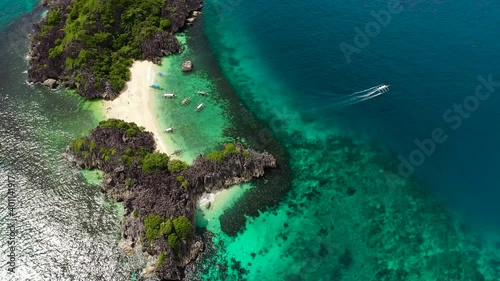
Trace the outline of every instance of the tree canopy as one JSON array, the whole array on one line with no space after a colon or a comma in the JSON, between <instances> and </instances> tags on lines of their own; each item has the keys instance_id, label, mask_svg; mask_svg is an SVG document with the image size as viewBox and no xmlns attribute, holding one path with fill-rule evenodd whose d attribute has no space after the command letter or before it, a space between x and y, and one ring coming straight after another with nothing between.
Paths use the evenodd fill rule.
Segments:
<instances>
[{"instance_id":1,"label":"tree canopy","mask_svg":"<svg viewBox=\"0 0 500 281\"><path fill-rule=\"evenodd\" d=\"M189 165L183 161L176 159L172 159L174 160L170 160L168 164L168 170L173 173L177 173L186 170L189 166Z\"/></svg>"},{"instance_id":2,"label":"tree canopy","mask_svg":"<svg viewBox=\"0 0 500 281\"><path fill-rule=\"evenodd\" d=\"M218 151L214 151L210 153L209 153L204 157L208 160L214 160L220 162L224 161L224 160L228 155L237 153L241 152L239 150L234 143L229 143L225 144L223 149Z\"/></svg>"},{"instance_id":3,"label":"tree canopy","mask_svg":"<svg viewBox=\"0 0 500 281\"><path fill-rule=\"evenodd\" d=\"M52 47L48 51L49 63L58 63L62 60L64 72L71 75L78 89L93 87L99 90L111 90L119 93L124 87L126 81L130 80L130 73L129 69L134 59L146 59L141 49L141 43L155 35L171 31L171 20L167 17L172 17L177 12L172 8L166 11L166 0L73 0L66 6L61 6L51 9L47 15L47 20L43 22L38 39L42 40L47 37ZM60 30L59 35L54 37L50 30Z\"/></svg>"}]
</instances>

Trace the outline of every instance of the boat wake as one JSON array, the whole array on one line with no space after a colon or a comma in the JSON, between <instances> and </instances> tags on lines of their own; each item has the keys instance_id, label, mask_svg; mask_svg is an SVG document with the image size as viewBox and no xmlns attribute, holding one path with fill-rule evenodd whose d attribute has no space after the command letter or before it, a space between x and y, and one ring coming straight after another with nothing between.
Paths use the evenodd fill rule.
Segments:
<instances>
[{"instance_id":1,"label":"boat wake","mask_svg":"<svg viewBox=\"0 0 500 281\"><path fill-rule=\"evenodd\" d=\"M340 96L336 94L330 93L323 93L316 97L318 97L325 101L329 100L326 105L320 107L315 108L314 110L330 108L333 109L338 109L354 105L377 97L386 93L389 91L389 85L382 84L360 91L347 95Z\"/></svg>"}]
</instances>

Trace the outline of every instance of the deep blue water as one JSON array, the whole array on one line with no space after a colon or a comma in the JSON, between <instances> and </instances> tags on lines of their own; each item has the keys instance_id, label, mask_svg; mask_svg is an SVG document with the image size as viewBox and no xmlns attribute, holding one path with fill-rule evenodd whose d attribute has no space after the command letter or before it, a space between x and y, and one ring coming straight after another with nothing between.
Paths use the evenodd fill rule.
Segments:
<instances>
[{"instance_id":1,"label":"deep blue water","mask_svg":"<svg viewBox=\"0 0 500 281\"><path fill-rule=\"evenodd\" d=\"M261 208L259 217L248 220L239 235L228 237L215 228L216 251L203 262L198 275L205 280L267 280L500 280L500 270L495 264L500 258L498 246L500 182L496 174L500 154L497 148L500 138L498 118L500 71L497 66L499 41L497 34L499 1L304 1L298 2L206 0L204 22L206 37L223 73L243 103L267 125L287 150L291 171L290 191L279 204L268 209ZM246 196L219 219L223 229L243 207L258 206L258 190ZM371 87L389 83L391 91L376 97ZM374 17L390 14L391 19L377 25ZM413 163L411 173L406 172L398 161ZM347 46L354 52L348 56L342 49ZM372 35L358 35L360 29ZM266 144L256 131L256 139Z\"/></svg>"},{"instance_id":2,"label":"deep blue water","mask_svg":"<svg viewBox=\"0 0 500 281\"><path fill-rule=\"evenodd\" d=\"M197 276L207 280L239 280L237 262L246 270L247 280L370 280L374 275L396 279L404 273L408 280L479 280L476 268L490 281L498 280L500 273L495 264L500 256L482 240L469 237L466 227L456 228L455 221L446 215L449 211L458 213L468 222L499 228L499 197L498 161L500 153L496 147L500 140L498 87L456 130L452 129L454 122L443 120L443 113L474 93L480 76L500 81L499 58L498 15L500 1L480 1L460 2L425 0L403 1L401 12L392 14L390 23L347 61L339 46L344 42L354 46L355 27L363 28L374 19L370 13L388 9L388 1L325 1L291 2L206 0L204 15L206 37L223 73L243 103L269 127L287 150L293 174L289 193L280 205L247 222L245 231L232 238L215 231L215 240L226 243L214 253L217 265ZM59 115L37 108L39 102L49 108L65 96L40 95L41 88L25 89L22 74L26 62L19 58L27 52L7 43L4 57L14 54L18 78L8 82L10 89L24 87L17 103L24 106L30 128L65 128L60 139L51 135L40 142L48 148L42 158L58 159L57 153L78 130L70 121L71 111ZM382 148L395 162L400 154L405 158L418 147L413 141L430 138L435 128L442 128L448 137L415 171L411 180L419 182L437 198L444 199L448 208L444 211L411 183L404 183L403 195L388 188L384 178L390 171L373 151L355 142L363 140ZM81 232L89 219L73 209L85 212L91 205L77 196L65 215L81 217L68 234L77 239L66 247L84 246ZM35 1L10 3L2 0L1 24L7 23L17 15L29 11ZM351 94L381 84L391 84L391 92L347 107L342 106L360 95ZM72 190L81 179L75 175L54 179L48 171L43 188L58 186L64 180L64 190ZM103 257L114 242L114 228L107 232L99 229L105 238L83 234L90 241L108 241L92 257ZM26 267L43 271L48 276L36 280L45 280L58 274L52 269L66 266L46 263L42 266L27 262ZM43 253L54 253L58 243L29 256L42 263L51 259ZM18 31L7 38L9 42L25 44L25 33ZM82 277L92 270L93 260L82 266ZM105 267L95 269L94 277L108 273ZM99 199L96 191L89 196L94 207ZM71 261L85 255L79 250L73 253ZM350 141L338 141L334 136L347 136ZM223 268L230 268L235 275L227 276ZM459 278L452 270L464 268ZM37 201L30 205L35 211L40 206ZM76 108L77 100L65 102ZM107 212L106 222L114 221ZM33 101L33 92L41 101ZM37 165L29 165L35 174ZM256 138L265 144L257 131Z\"/></svg>"},{"instance_id":3,"label":"deep blue water","mask_svg":"<svg viewBox=\"0 0 500 281\"><path fill-rule=\"evenodd\" d=\"M225 43L227 47L238 49L252 48L256 55L252 63L272 73L269 80L286 85L289 91L272 93L275 95L286 95L295 110L301 113L304 119L324 126L325 130L340 127L341 132L372 141L397 157L401 155L407 158L416 147L414 140L430 138L434 128L442 128L448 136L447 141L437 146L435 153L426 158L424 163L416 168L415 176L459 212L475 221L500 226L499 216L500 180L497 174L500 156L500 126L497 121L500 113L500 87L487 99L480 102L479 106L457 130L452 129L453 122L443 120L443 114L455 104L461 104L467 96L474 95L479 76L486 77L491 74L494 81L500 81L500 72L498 68L500 40L498 34L500 1L402 1L399 6L400 12L392 13L389 24L381 27L378 35L370 39L370 43L351 55L349 64L340 47L342 41L354 46L355 28L365 29L366 25L375 19L370 12L387 11L391 1L301 1L283 2L257 0L253 1L213 1L212 17L207 20L209 41L216 42L215 37L240 33L238 44ZM342 96L380 84L391 84L391 91L385 95L351 106L339 109L334 106ZM232 26L214 33L209 27L221 22ZM220 46L213 42L215 54Z\"/></svg>"}]
</instances>

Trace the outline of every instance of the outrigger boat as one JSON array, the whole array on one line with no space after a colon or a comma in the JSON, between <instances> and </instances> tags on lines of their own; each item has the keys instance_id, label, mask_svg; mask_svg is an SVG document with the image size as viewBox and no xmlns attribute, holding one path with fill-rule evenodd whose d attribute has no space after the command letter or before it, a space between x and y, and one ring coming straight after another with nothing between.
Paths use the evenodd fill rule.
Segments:
<instances>
[{"instance_id":1,"label":"outrigger boat","mask_svg":"<svg viewBox=\"0 0 500 281\"><path fill-rule=\"evenodd\" d=\"M206 91L197 91L197 94L203 95L204 96L208 94Z\"/></svg>"},{"instance_id":2,"label":"outrigger boat","mask_svg":"<svg viewBox=\"0 0 500 281\"><path fill-rule=\"evenodd\" d=\"M175 128L173 127L171 127L164 130L168 133L170 132L174 132Z\"/></svg>"},{"instance_id":3,"label":"outrigger boat","mask_svg":"<svg viewBox=\"0 0 500 281\"><path fill-rule=\"evenodd\" d=\"M182 105L186 105L190 103L190 99L188 98L184 98L186 99L183 99L181 103Z\"/></svg>"},{"instance_id":4,"label":"outrigger boat","mask_svg":"<svg viewBox=\"0 0 500 281\"><path fill-rule=\"evenodd\" d=\"M206 104L202 103L200 104L196 107L195 111L200 111L205 105Z\"/></svg>"},{"instance_id":5,"label":"outrigger boat","mask_svg":"<svg viewBox=\"0 0 500 281\"><path fill-rule=\"evenodd\" d=\"M183 152L183 149L176 149L176 151L175 149L171 155L178 155Z\"/></svg>"},{"instance_id":6,"label":"outrigger boat","mask_svg":"<svg viewBox=\"0 0 500 281\"><path fill-rule=\"evenodd\" d=\"M161 86L154 84L153 83L150 87L154 89L157 89L161 90L162 89Z\"/></svg>"},{"instance_id":7,"label":"outrigger boat","mask_svg":"<svg viewBox=\"0 0 500 281\"><path fill-rule=\"evenodd\" d=\"M162 77L166 77L167 75L166 74L162 72L158 72L158 75Z\"/></svg>"},{"instance_id":8,"label":"outrigger boat","mask_svg":"<svg viewBox=\"0 0 500 281\"><path fill-rule=\"evenodd\" d=\"M176 97L176 94L174 93L164 93L163 96L167 98L172 98Z\"/></svg>"}]
</instances>

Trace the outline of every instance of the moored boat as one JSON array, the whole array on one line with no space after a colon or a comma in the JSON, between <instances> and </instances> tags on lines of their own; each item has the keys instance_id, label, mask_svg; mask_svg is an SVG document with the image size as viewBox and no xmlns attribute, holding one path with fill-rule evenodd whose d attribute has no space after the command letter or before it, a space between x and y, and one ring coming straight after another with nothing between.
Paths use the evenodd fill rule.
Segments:
<instances>
[{"instance_id":1,"label":"moored boat","mask_svg":"<svg viewBox=\"0 0 500 281\"><path fill-rule=\"evenodd\" d=\"M163 96L167 98L172 98L176 97L176 94L174 93L164 93Z\"/></svg>"},{"instance_id":2,"label":"moored boat","mask_svg":"<svg viewBox=\"0 0 500 281\"><path fill-rule=\"evenodd\" d=\"M199 111L204 108L205 104L203 103L199 104L196 108L195 111Z\"/></svg>"}]
</instances>

